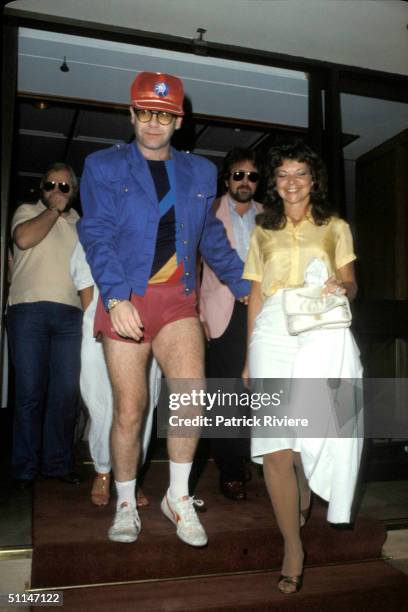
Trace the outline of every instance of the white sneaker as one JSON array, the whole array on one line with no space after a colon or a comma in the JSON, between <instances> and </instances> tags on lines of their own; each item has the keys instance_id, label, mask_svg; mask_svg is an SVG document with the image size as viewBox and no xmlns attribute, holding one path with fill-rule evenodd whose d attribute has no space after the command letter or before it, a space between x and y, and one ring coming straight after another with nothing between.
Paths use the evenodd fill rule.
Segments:
<instances>
[{"instance_id":1,"label":"white sneaker","mask_svg":"<svg viewBox=\"0 0 408 612\"><path fill-rule=\"evenodd\" d=\"M124 501L116 512L114 521L108 532L108 536L110 540L120 542L128 543L136 541L141 529L141 522L136 507L125 502Z\"/></svg>"},{"instance_id":2,"label":"white sneaker","mask_svg":"<svg viewBox=\"0 0 408 612\"><path fill-rule=\"evenodd\" d=\"M177 534L180 539L189 545L197 547L205 546L208 542L208 538L204 529L196 513L195 506L201 507L205 504L202 500L187 496L182 497L176 500L171 500L167 492L161 503L161 509L163 513L177 528Z\"/></svg>"}]
</instances>

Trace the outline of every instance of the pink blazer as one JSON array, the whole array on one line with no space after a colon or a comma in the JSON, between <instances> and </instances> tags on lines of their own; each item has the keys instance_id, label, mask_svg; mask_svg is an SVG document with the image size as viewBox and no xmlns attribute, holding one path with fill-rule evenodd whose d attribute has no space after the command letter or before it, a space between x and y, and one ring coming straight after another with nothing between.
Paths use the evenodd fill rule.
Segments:
<instances>
[{"instance_id":1,"label":"pink blazer","mask_svg":"<svg viewBox=\"0 0 408 612\"><path fill-rule=\"evenodd\" d=\"M226 285L219 281L215 274L205 262L203 264L203 273L201 286L199 303L200 319L207 324L211 338L218 338L223 334L229 324L234 306L235 297ZM232 222L229 209L227 194L214 202L215 209L219 205L215 215L221 220L225 227L226 233L232 247L235 248ZM262 212L262 205L256 202L255 203L258 212Z\"/></svg>"}]
</instances>

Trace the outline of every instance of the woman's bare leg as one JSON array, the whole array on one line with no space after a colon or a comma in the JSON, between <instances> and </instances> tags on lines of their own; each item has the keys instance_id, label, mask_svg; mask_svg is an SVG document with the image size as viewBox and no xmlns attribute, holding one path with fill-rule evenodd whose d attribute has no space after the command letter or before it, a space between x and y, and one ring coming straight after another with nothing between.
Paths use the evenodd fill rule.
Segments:
<instances>
[{"instance_id":1,"label":"woman's bare leg","mask_svg":"<svg viewBox=\"0 0 408 612\"><path fill-rule=\"evenodd\" d=\"M311 501L311 491L306 477L304 471L300 453L294 451L294 463L295 467L298 486L299 495L300 517L300 526L304 525L307 519L308 511L310 507Z\"/></svg>"},{"instance_id":2,"label":"woman's bare leg","mask_svg":"<svg viewBox=\"0 0 408 612\"><path fill-rule=\"evenodd\" d=\"M284 556L282 566L282 574L286 576L298 576L302 574L303 564L303 550L300 533L299 492L295 469L295 454L292 450L286 449L265 455L263 465L266 485L273 507L276 519L284 540ZM286 592L291 592L295 590L295 585L287 584L285 588Z\"/></svg>"}]
</instances>

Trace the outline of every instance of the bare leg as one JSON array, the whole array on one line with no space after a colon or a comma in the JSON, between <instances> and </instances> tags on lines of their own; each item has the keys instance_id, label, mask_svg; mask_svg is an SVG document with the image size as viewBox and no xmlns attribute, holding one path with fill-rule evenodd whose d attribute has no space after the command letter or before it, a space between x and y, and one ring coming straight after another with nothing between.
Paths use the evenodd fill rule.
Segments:
<instances>
[{"instance_id":1,"label":"bare leg","mask_svg":"<svg viewBox=\"0 0 408 612\"><path fill-rule=\"evenodd\" d=\"M104 350L113 392L114 406L111 437L112 465L116 481L127 481L135 479L140 452L140 435L147 398L146 375L146 365L151 349L151 344L126 343L104 337Z\"/></svg>"},{"instance_id":2,"label":"bare leg","mask_svg":"<svg viewBox=\"0 0 408 612\"><path fill-rule=\"evenodd\" d=\"M167 378L171 391L191 392L198 385L201 389L204 385L204 354L201 327L196 318L187 318L168 324L162 329L153 342L153 351ZM168 449L170 461L170 486L161 503L161 509L163 513L176 527L178 537L187 544L194 546L206 546L208 539L206 533L195 511L195 507L203 504L202 500L196 500L189 496L188 485L188 480L194 455L200 435L200 430L190 432L192 437L179 438L168 435ZM191 416L201 411L201 407L190 405L183 408L183 414Z\"/></svg>"},{"instance_id":3,"label":"bare leg","mask_svg":"<svg viewBox=\"0 0 408 612\"><path fill-rule=\"evenodd\" d=\"M99 473L97 472L93 482L91 493L91 501L94 505L99 506L104 506L108 505L110 498L110 479L111 477L110 472L106 473Z\"/></svg>"},{"instance_id":4,"label":"bare leg","mask_svg":"<svg viewBox=\"0 0 408 612\"><path fill-rule=\"evenodd\" d=\"M266 485L274 510L276 519L284 540L284 557L282 567L282 574L288 576L298 576L302 573L303 561L303 550L300 535L299 512L299 500L298 485L294 465L294 452L288 449L271 453L264 456L264 472ZM287 585L286 592L291 592L295 590L294 585Z\"/></svg>"},{"instance_id":5,"label":"bare leg","mask_svg":"<svg viewBox=\"0 0 408 612\"><path fill-rule=\"evenodd\" d=\"M204 348L201 327L197 318L187 318L170 323L163 328L153 341L153 351L167 379L191 379L204 381ZM199 439L199 435L193 438L187 437L180 438L168 437L168 451L170 460L179 463L192 463Z\"/></svg>"},{"instance_id":6,"label":"bare leg","mask_svg":"<svg viewBox=\"0 0 408 612\"><path fill-rule=\"evenodd\" d=\"M310 507L311 501L311 491L306 478L304 471L300 453L296 452L294 454L294 463L295 467L298 486L299 494L300 502L299 500L300 508L300 526L304 525L307 519L308 511Z\"/></svg>"}]
</instances>

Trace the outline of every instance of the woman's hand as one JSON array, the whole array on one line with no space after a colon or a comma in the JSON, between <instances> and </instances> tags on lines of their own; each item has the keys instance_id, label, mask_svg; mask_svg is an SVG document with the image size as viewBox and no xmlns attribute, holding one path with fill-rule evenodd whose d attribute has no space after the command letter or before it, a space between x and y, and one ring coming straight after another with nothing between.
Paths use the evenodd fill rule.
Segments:
<instances>
[{"instance_id":1,"label":"woman's hand","mask_svg":"<svg viewBox=\"0 0 408 612\"><path fill-rule=\"evenodd\" d=\"M325 294L346 295L351 302L355 297L357 293L357 286L354 269L354 263L350 262L337 270L338 279L333 275L328 279L322 293Z\"/></svg>"},{"instance_id":2,"label":"woman's hand","mask_svg":"<svg viewBox=\"0 0 408 612\"><path fill-rule=\"evenodd\" d=\"M346 290L342 282L338 281L334 274L328 278L322 291L322 295L334 294L338 296L344 295L346 294Z\"/></svg>"}]
</instances>

